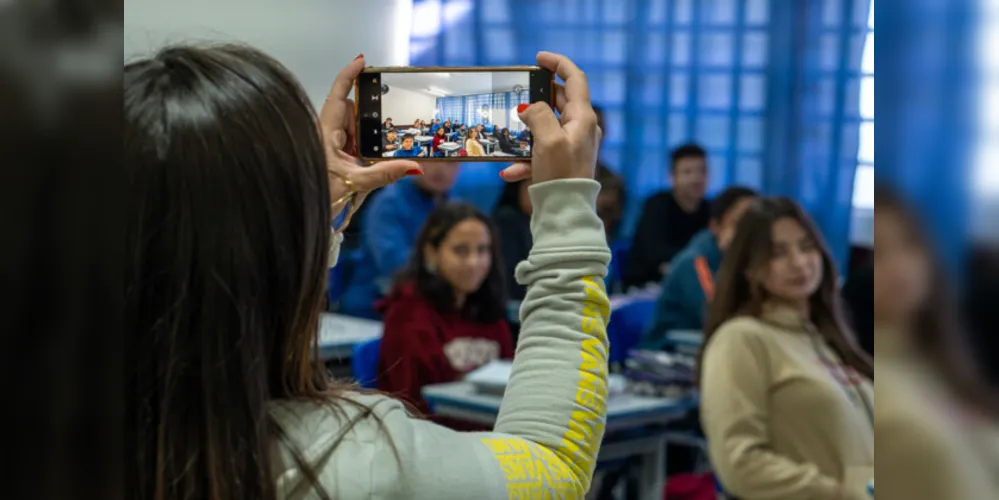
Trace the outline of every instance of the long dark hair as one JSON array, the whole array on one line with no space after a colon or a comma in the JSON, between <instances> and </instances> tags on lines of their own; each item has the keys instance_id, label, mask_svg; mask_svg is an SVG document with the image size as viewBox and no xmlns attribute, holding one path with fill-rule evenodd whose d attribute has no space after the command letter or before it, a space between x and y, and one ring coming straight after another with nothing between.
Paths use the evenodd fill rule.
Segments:
<instances>
[{"instance_id":1,"label":"long dark hair","mask_svg":"<svg viewBox=\"0 0 999 500\"><path fill-rule=\"evenodd\" d=\"M108 500L124 498L121 480L123 469L121 376L123 372L121 309L121 236L124 163L120 151L120 81L121 47L113 40L122 23L122 3L88 0L59 0L43 2L5 2L0 9L0 198L0 226L5 236L0 251L0 377L5 406L5 453L18 461L4 476L3 489L5 498L97 498Z\"/></svg>"},{"instance_id":2,"label":"long dark hair","mask_svg":"<svg viewBox=\"0 0 999 500\"><path fill-rule=\"evenodd\" d=\"M453 287L437 273L430 272L425 265L426 258L425 247L439 248L442 242L455 226L466 220L477 220L483 223L489 231L491 242L491 266L481 288L467 297L461 315L468 320L481 323L491 323L504 319L506 311L505 283L502 271L503 265L496 230L490 219L470 204L462 203L449 203L438 208L428 217L417 238L409 264L397 277L397 286L413 283L418 294L430 303L436 310L444 312L455 312L455 293Z\"/></svg>"},{"instance_id":3,"label":"long dark hair","mask_svg":"<svg viewBox=\"0 0 999 500\"><path fill-rule=\"evenodd\" d=\"M999 395L984 381L985 375L977 359L972 355L966 330L960 321L954 293L933 244L918 219L913 208L892 189L878 183L875 187L875 213L891 212L897 215L903 225L903 229L928 256L931 264L930 296L919 307L911 324L912 330L908 333L913 336L914 345L918 352L936 368L945 381L965 405L985 415L999 418Z\"/></svg>"},{"instance_id":4,"label":"long dark hair","mask_svg":"<svg viewBox=\"0 0 999 500\"><path fill-rule=\"evenodd\" d=\"M838 274L835 264L822 236L811 219L798 204L786 197L755 199L737 224L735 237L727 249L716 279L716 292L710 304L704 329L704 341L698 362L698 380L701 372L704 352L714 334L723 323L740 315L759 316L768 297L766 291L750 282L746 272L766 267L773 256L772 229L777 221L784 218L793 219L801 225L821 253L823 275L819 288L810 299L811 320L830 346L849 367L873 380L874 373L872 359L861 350L852 331L847 325L838 289Z\"/></svg>"},{"instance_id":5,"label":"long dark hair","mask_svg":"<svg viewBox=\"0 0 999 500\"><path fill-rule=\"evenodd\" d=\"M331 214L327 167L314 110L299 83L276 61L256 50L235 45L210 48L170 47L149 58L124 66L124 152L128 186L124 325L135 351L127 370L126 405L135 433L126 437L135 447L135 473L128 476L129 489L139 498L274 499L277 495L269 460L275 439L288 447L305 477L323 498L328 498L316 477L267 411L268 400L303 399L329 403L347 388L333 384L316 356L317 332L328 266Z\"/></svg>"}]
</instances>

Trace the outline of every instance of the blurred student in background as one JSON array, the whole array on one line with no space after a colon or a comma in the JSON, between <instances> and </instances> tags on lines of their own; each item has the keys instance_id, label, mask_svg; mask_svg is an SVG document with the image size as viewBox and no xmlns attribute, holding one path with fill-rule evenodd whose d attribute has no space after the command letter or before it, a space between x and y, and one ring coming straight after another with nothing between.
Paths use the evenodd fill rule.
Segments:
<instances>
[{"instance_id":1,"label":"blurred student in background","mask_svg":"<svg viewBox=\"0 0 999 500\"><path fill-rule=\"evenodd\" d=\"M477 129L470 129L464 143L464 148L466 151L468 156L473 156L477 157L486 156L483 147L479 141L479 134Z\"/></svg>"},{"instance_id":2,"label":"blurred student in background","mask_svg":"<svg viewBox=\"0 0 999 500\"><path fill-rule=\"evenodd\" d=\"M412 127L417 133L418 134L422 133L422 124L421 120L417 119L413 123Z\"/></svg>"},{"instance_id":3,"label":"blurred student in background","mask_svg":"<svg viewBox=\"0 0 999 500\"><path fill-rule=\"evenodd\" d=\"M419 231L427 218L439 205L446 201L457 177L458 164L447 162L428 162L422 165L423 173L380 190L366 207L362 222L365 230L361 236L361 258L357 267L351 275L341 298L341 309L346 314L363 317L377 318L373 304L388 292L397 273L403 269L410 256Z\"/></svg>"},{"instance_id":4,"label":"blurred student in background","mask_svg":"<svg viewBox=\"0 0 999 500\"><path fill-rule=\"evenodd\" d=\"M388 130L382 140L382 152L390 152L399 149L399 145L396 142L398 138L398 132L394 129L388 129Z\"/></svg>"},{"instance_id":5,"label":"blurred student in background","mask_svg":"<svg viewBox=\"0 0 999 500\"><path fill-rule=\"evenodd\" d=\"M712 462L726 491L737 498L869 500L868 485L874 477L873 363L859 348L844 320L838 292L836 267L814 223L796 203L786 198L755 199L742 216L721 265L704 329L705 339L697 374L701 391L701 418Z\"/></svg>"},{"instance_id":6,"label":"blurred student in background","mask_svg":"<svg viewBox=\"0 0 999 500\"><path fill-rule=\"evenodd\" d=\"M493 219L497 228L504 268L503 276L506 281L507 298L514 301L522 301L526 293L526 287L516 282L513 278L516 266L522 261L526 259L533 244L530 226L532 207L528 189L531 184L529 180L504 184L504 188L493 214Z\"/></svg>"},{"instance_id":7,"label":"blurred student in background","mask_svg":"<svg viewBox=\"0 0 999 500\"><path fill-rule=\"evenodd\" d=\"M999 395L984 382L984 374L970 352L968 340L959 324L955 304L941 266L937 264L928 239L921 229L913 213L894 192L879 185L875 192L875 256L873 280L875 345L878 367L877 390L880 394L875 419L875 432L879 452L878 485L883 498L917 500L994 498L999 489Z\"/></svg>"},{"instance_id":8,"label":"blurred student in background","mask_svg":"<svg viewBox=\"0 0 999 500\"><path fill-rule=\"evenodd\" d=\"M659 283L668 270L668 264L679 251L688 244L694 235L707 227L710 216L710 203L705 199L708 171L706 150L695 144L686 144L675 149L672 154L670 175L673 189L658 193L646 200L641 213L630 250L624 278L626 288L644 286L650 283Z\"/></svg>"},{"instance_id":9,"label":"blurred student in background","mask_svg":"<svg viewBox=\"0 0 999 500\"><path fill-rule=\"evenodd\" d=\"M430 130L431 135L435 135L437 130L441 128L441 122L439 118L437 118L432 121L432 124Z\"/></svg>"},{"instance_id":10,"label":"blurred student in background","mask_svg":"<svg viewBox=\"0 0 999 500\"><path fill-rule=\"evenodd\" d=\"M467 132L468 130L466 125L465 124L461 124L459 130L459 135L462 139L467 136Z\"/></svg>"},{"instance_id":11,"label":"blurred student in background","mask_svg":"<svg viewBox=\"0 0 999 500\"><path fill-rule=\"evenodd\" d=\"M389 130L394 128L393 126L392 119L387 117L383 123L383 130Z\"/></svg>"},{"instance_id":12,"label":"blurred student in background","mask_svg":"<svg viewBox=\"0 0 999 500\"><path fill-rule=\"evenodd\" d=\"M403 137L401 143L401 147L396 149L394 156L397 157L423 157L427 156L422 147L415 143L415 139L413 135L407 133Z\"/></svg>"},{"instance_id":13,"label":"blurred student in background","mask_svg":"<svg viewBox=\"0 0 999 500\"><path fill-rule=\"evenodd\" d=\"M470 204L445 204L431 214L420 233L408 266L400 275L390 295L378 303L377 308L384 316L384 336L381 341L377 384L380 390L405 400L429 416L429 409L422 399L421 390L424 385L456 381L470 371L496 359L511 359L513 355L512 340L505 318L506 301L499 245L491 222Z\"/></svg>"},{"instance_id":14,"label":"blurred student in background","mask_svg":"<svg viewBox=\"0 0 999 500\"><path fill-rule=\"evenodd\" d=\"M709 228L698 233L692 240L670 263L671 272L664 277L662 289L650 325L644 336L643 345L651 349L660 348L667 333L673 330L701 330L708 305L715 294L715 275L721 265L723 253L733 239L737 225L742 215L757 195L751 188L733 186L724 190L712 203Z\"/></svg>"}]
</instances>

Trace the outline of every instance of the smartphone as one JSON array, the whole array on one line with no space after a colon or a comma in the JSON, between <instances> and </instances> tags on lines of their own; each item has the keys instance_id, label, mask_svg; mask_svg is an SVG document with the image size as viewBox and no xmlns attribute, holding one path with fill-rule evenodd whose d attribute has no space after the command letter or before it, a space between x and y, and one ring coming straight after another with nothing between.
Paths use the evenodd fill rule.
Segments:
<instances>
[{"instance_id":1,"label":"smartphone","mask_svg":"<svg viewBox=\"0 0 999 500\"><path fill-rule=\"evenodd\" d=\"M533 139L527 126L518 117L518 104L540 102L552 103L554 76L551 71L537 66L503 67L372 67L364 69L355 83L355 99L357 122L356 146L358 156L368 162L405 157L419 161L466 162L508 162L530 157Z\"/></svg>"}]
</instances>

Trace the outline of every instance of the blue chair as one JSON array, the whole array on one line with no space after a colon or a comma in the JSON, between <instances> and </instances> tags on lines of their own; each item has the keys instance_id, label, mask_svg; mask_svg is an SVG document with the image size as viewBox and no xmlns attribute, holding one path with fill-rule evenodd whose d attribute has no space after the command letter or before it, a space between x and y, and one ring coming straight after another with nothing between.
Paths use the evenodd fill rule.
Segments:
<instances>
[{"instance_id":1,"label":"blue chair","mask_svg":"<svg viewBox=\"0 0 999 500\"><path fill-rule=\"evenodd\" d=\"M374 339L362 343L356 344L353 349L351 364L352 373L354 378L362 388L375 388L376 386L380 346L380 339Z\"/></svg>"},{"instance_id":2,"label":"blue chair","mask_svg":"<svg viewBox=\"0 0 999 500\"><path fill-rule=\"evenodd\" d=\"M610 322L608 326L608 336L610 343L609 363L622 363L627 357L628 352L636 347L639 343L652 318L656 303L656 299L637 299L612 312Z\"/></svg>"}]
</instances>

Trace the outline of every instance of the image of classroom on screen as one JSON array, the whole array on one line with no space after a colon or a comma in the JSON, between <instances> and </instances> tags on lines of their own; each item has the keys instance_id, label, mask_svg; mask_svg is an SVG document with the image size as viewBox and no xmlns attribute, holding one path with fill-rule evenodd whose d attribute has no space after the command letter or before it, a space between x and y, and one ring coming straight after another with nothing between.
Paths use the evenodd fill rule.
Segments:
<instances>
[{"instance_id":1,"label":"image of classroom on screen","mask_svg":"<svg viewBox=\"0 0 999 500\"><path fill-rule=\"evenodd\" d=\"M529 102L529 71L517 72L386 73L382 74L381 116L383 120L382 147L383 157L443 158L448 157L529 157L532 143L531 131L519 118L516 110L519 104Z\"/></svg>"}]
</instances>

